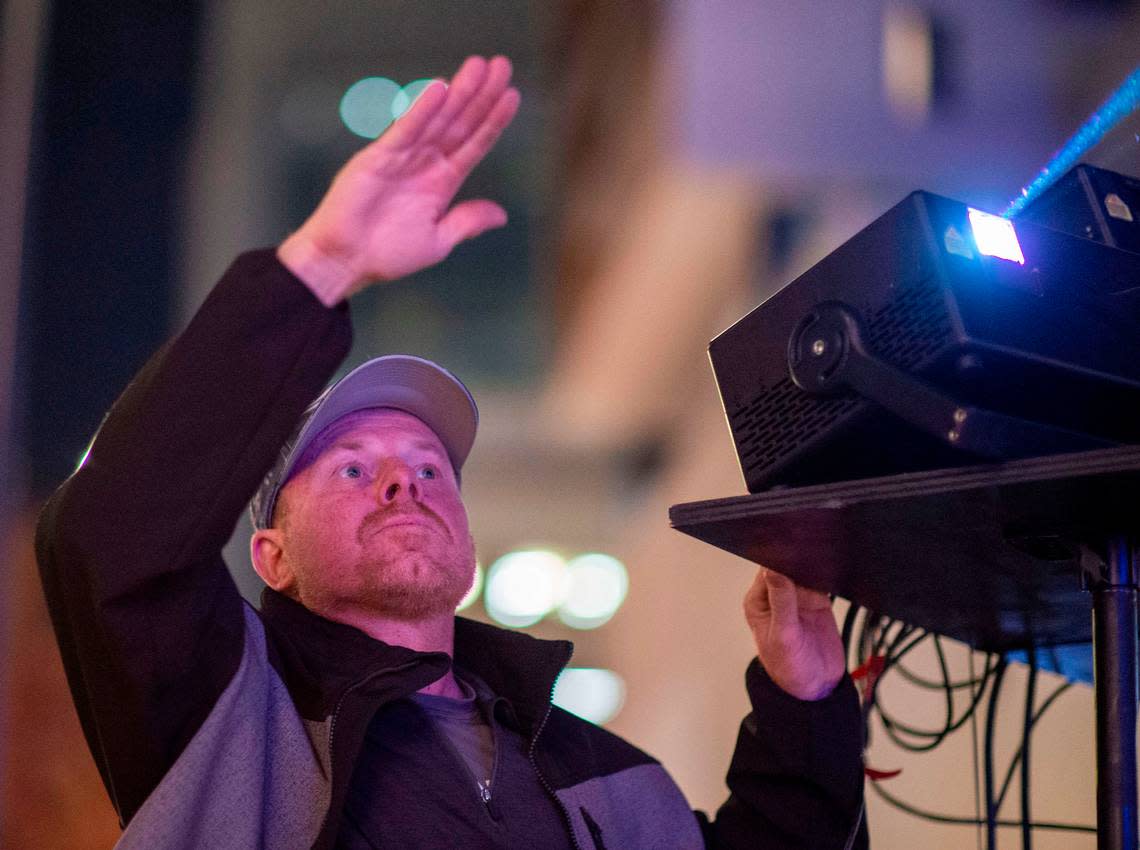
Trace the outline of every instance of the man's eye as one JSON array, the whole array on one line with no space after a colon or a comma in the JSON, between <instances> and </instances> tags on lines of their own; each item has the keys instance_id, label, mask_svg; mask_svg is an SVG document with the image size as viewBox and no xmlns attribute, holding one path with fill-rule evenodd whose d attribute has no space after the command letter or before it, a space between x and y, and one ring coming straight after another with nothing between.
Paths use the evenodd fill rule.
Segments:
<instances>
[{"instance_id":1,"label":"man's eye","mask_svg":"<svg viewBox=\"0 0 1140 850\"><path fill-rule=\"evenodd\" d=\"M349 464L342 468L341 473L342 477L353 479L363 478L364 472L361 466L356 464Z\"/></svg>"},{"instance_id":2,"label":"man's eye","mask_svg":"<svg viewBox=\"0 0 1140 850\"><path fill-rule=\"evenodd\" d=\"M425 466L420 468L418 474L421 479L431 480L438 478L438 473L435 467L431 466Z\"/></svg>"}]
</instances>

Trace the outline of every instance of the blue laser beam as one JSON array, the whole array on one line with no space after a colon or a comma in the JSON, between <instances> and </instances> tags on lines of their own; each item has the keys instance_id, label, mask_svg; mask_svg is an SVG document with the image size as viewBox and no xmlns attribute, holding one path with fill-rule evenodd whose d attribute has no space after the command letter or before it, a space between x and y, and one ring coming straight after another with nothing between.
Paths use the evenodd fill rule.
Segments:
<instances>
[{"instance_id":1,"label":"blue laser beam","mask_svg":"<svg viewBox=\"0 0 1140 850\"><path fill-rule=\"evenodd\" d=\"M1112 93L1056 154L1031 183L1022 189L1020 194L1001 215L1007 218L1014 216L1040 195L1072 167L1109 132L1140 105L1140 68L1136 68L1116 91Z\"/></svg>"}]
</instances>

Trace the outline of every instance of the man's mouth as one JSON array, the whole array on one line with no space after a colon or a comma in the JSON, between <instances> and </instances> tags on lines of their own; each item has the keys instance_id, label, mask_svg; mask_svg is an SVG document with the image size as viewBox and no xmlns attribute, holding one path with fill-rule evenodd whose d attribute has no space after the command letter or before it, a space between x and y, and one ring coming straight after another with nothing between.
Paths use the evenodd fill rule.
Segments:
<instances>
[{"instance_id":1,"label":"man's mouth","mask_svg":"<svg viewBox=\"0 0 1140 850\"><path fill-rule=\"evenodd\" d=\"M423 518L419 517L398 517L383 522L378 526L377 531L381 531L399 527L420 527L429 528L433 530L438 530L435 524L430 522Z\"/></svg>"},{"instance_id":2,"label":"man's mouth","mask_svg":"<svg viewBox=\"0 0 1140 850\"><path fill-rule=\"evenodd\" d=\"M440 519L426 513L418 513L404 512L398 514L380 517L367 517L361 527L361 538L398 528L420 528L425 529L450 539L450 534Z\"/></svg>"}]
</instances>

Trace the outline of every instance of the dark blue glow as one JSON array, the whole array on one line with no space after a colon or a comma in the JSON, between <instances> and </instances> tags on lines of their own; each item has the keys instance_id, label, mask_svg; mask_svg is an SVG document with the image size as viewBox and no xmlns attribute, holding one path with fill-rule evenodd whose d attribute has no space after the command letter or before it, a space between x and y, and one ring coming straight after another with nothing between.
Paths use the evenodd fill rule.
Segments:
<instances>
[{"instance_id":1,"label":"dark blue glow","mask_svg":"<svg viewBox=\"0 0 1140 850\"><path fill-rule=\"evenodd\" d=\"M1074 134L1032 182L1022 189L1019 197L1015 199L1003 213L1004 218L1014 216L1041 194L1070 169L1111 130L1140 105L1140 68L1137 68Z\"/></svg>"}]
</instances>

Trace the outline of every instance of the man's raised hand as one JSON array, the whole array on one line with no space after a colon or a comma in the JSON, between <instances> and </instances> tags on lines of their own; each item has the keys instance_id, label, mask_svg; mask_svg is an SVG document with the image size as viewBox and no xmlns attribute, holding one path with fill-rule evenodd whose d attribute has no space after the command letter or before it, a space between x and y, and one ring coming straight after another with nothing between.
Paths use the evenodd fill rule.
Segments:
<instances>
[{"instance_id":1,"label":"man's raised hand","mask_svg":"<svg viewBox=\"0 0 1140 850\"><path fill-rule=\"evenodd\" d=\"M791 695L804 700L820 699L830 694L845 672L846 664L841 639L828 596L823 593L799 587L789 578L762 567L744 598L744 612L756 643L759 660L773 681Z\"/></svg>"},{"instance_id":2,"label":"man's raised hand","mask_svg":"<svg viewBox=\"0 0 1140 850\"><path fill-rule=\"evenodd\" d=\"M329 307L377 280L393 280L442 261L458 243L506 223L503 207L487 199L451 204L466 176L483 158L518 111L519 93L510 86L511 64L504 56L488 59L469 57L456 73L449 86L438 80L427 86L412 107L379 138L353 156L340 171L314 213L278 247L278 258Z\"/></svg>"}]
</instances>

